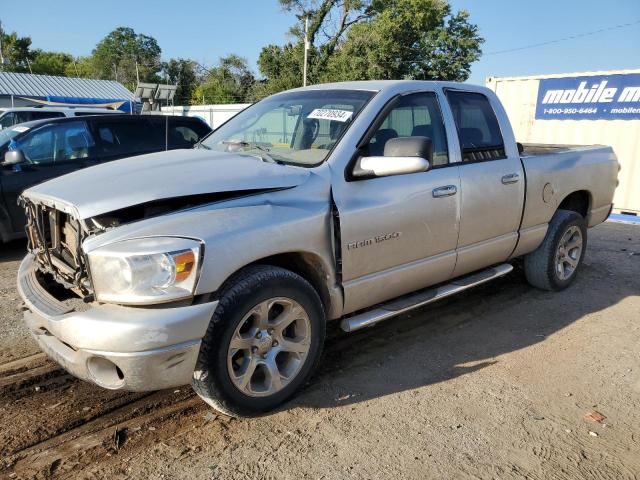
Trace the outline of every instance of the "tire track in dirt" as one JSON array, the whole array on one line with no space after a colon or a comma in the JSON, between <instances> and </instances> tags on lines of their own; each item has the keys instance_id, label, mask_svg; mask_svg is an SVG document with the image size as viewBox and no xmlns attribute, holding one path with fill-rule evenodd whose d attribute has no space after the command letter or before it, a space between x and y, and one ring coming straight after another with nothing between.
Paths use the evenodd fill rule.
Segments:
<instances>
[{"instance_id":1,"label":"tire track in dirt","mask_svg":"<svg viewBox=\"0 0 640 480\"><path fill-rule=\"evenodd\" d=\"M92 463L91 454L101 458L114 454L125 445L129 448L144 446L144 434L157 428L142 430L151 424L160 425L177 415L182 416L197 408L205 408L199 399L187 388L178 395L166 391L156 392L143 395L107 412L103 412L92 419L74 426L67 424L57 433L36 444L14 451L5 458L4 464L0 468L0 476L14 474L19 478L37 478L60 474L84 465ZM160 437L154 431L153 436L156 442ZM135 440L136 435L141 438Z\"/></svg>"}]
</instances>

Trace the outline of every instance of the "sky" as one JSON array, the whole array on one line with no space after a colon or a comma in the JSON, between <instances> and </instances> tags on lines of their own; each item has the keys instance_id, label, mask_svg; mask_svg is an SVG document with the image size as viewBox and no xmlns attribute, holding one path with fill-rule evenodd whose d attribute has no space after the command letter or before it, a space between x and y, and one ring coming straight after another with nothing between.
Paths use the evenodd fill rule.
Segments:
<instances>
[{"instance_id":1,"label":"sky","mask_svg":"<svg viewBox=\"0 0 640 480\"><path fill-rule=\"evenodd\" d=\"M257 72L256 63L261 47L272 43L281 44L287 40L287 29L296 21L293 16L282 11L276 0L191 0L187 1L149 0L33 0L18 2L14 0L0 0L0 18L4 29L32 37L34 48L68 52L78 56L89 54L97 42L118 26L127 26L157 39L164 59L176 57L191 58L205 65L214 65L219 57L232 53L245 57ZM465 9L471 13L470 20L479 26L481 35L485 40L482 59L473 64L469 83L483 84L488 76L512 76L634 68L640 68L640 0L611 0L607 2L590 0L451 0L453 10ZM636 24L537 47L500 53L504 51L567 38L632 22Z\"/></svg>"}]
</instances>

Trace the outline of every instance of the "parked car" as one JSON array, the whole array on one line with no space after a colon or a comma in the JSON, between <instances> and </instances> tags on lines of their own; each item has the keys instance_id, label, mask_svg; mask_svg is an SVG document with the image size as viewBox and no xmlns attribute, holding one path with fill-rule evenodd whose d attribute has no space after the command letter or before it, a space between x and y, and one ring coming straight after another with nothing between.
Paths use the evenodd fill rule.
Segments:
<instances>
[{"instance_id":1,"label":"parked car","mask_svg":"<svg viewBox=\"0 0 640 480\"><path fill-rule=\"evenodd\" d=\"M350 333L509 273L514 259L523 258L528 283L543 290L562 291L575 280L587 247L587 229L604 221L610 212L619 166L610 146L518 146L502 105L490 89L452 82L382 81L318 85L277 94L247 108L207 137L198 149L154 154L98 166L27 189L20 200L27 212L30 250L19 268L18 288L26 306L25 321L42 349L75 376L110 389L155 390L192 383L194 390L211 406L229 415L251 415L274 408L306 383L318 362L324 343L326 321L340 319L342 328Z\"/></svg>"},{"instance_id":2,"label":"parked car","mask_svg":"<svg viewBox=\"0 0 640 480\"><path fill-rule=\"evenodd\" d=\"M18 206L17 199L24 189L53 178L81 169L121 158L166 150L190 148L210 132L210 127L200 120L191 118L155 115L132 116L128 115L97 115L83 118L76 117L40 120L17 125L0 131L0 158L5 160L0 166L0 240L5 241L23 236L26 220L23 209ZM99 176L93 181L100 182Z\"/></svg>"},{"instance_id":3,"label":"parked car","mask_svg":"<svg viewBox=\"0 0 640 480\"><path fill-rule=\"evenodd\" d=\"M92 115L117 114L125 114L121 111L112 109L93 107L55 107L36 106L32 107L17 107L7 109L0 113L0 130L22 123L37 120L52 118L72 117Z\"/></svg>"}]
</instances>

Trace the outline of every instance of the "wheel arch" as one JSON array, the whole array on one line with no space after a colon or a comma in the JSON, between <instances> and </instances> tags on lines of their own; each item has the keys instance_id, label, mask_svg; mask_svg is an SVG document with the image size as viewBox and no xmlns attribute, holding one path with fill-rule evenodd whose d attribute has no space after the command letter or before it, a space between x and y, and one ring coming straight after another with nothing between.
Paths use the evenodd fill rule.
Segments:
<instances>
[{"instance_id":1,"label":"wheel arch","mask_svg":"<svg viewBox=\"0 0 640 480\"><path fill-rule=\"evenodd\" d=\"M586 219L590 211L592 203L592 196L590 192L586 190L578 190L566 195L563 200L559 204L557 209L567 210L575 212L579 214Z\"/></svg>"},{"instance_id":2,"label":"wheel arch","mask_svg":"<svg viewBox=\"0 0 640 480\"><path fill-rule=\"evenodd\" d=\"M328 318L331 318L331 313L336 306L329 289L328 284L331 280L331 274L327 270L322 259L319 255L310 252L300 251L287 252L280 253L257 259L246 265L238 269L225 280L218 292L224 290L226 286L233 282L242 271L248 267L258 265L268 265L283 268L299 275L311 284L319 295Z\"/></svg>"}]
</instances>

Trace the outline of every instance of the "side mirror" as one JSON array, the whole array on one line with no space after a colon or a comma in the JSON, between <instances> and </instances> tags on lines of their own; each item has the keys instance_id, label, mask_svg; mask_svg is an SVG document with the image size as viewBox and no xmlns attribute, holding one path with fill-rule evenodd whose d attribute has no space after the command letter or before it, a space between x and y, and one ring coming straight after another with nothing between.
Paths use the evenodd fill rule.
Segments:
<instances>
[{"instance_id":1,"label":"side mirror","mask_svg":"<svg viewBox=\"0 0 640 480\"><path fill-rule=\"evenodd\" d=\"M380 177L424 172L429 170L431 166L430 162L432 158L432 144L431 139L424 137L402 137L390 139L386 142L384 150L384 156L378 156L362 157L358 159L353 172L354 177L359 178Z\"/></svg>"},{"instance_id":2,"label":"side mirror","mask_svg":"<svg viewBox=\"0 0 640 480\"><path fill-rule=\"evenodd\" d=\"M8 166L17 165L25 162L25 158L23 152L20 150L10 150L5 153L4 159L3 166Z\"/></svg>"}]
</instances>

